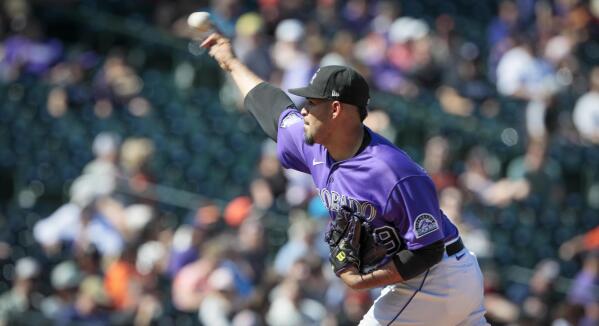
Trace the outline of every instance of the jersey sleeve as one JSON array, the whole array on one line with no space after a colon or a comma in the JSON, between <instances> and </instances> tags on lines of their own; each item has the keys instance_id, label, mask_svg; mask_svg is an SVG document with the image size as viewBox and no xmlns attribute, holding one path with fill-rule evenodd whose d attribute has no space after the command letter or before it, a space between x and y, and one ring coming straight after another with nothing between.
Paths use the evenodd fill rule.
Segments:
<instances>
[{"instance_id":1,"label":"jersey sleeve","mask_svg":"<svg viewBox=\"0 0 599 326\"><path fill-rule=\"evenodd\" d=\"M278 157L283 167L300 171L309 174L310 170L307 164L313 155L309 150L309 146L304 142L304 127L303 118L296 108L289 108L280 115L278 126L277 147Z\"/></svg>"},{"instance_id":2,"label":"jersey sleeve","mask_svg":"<svg viewBox=\"0 0 599 326\"><path fill-rule=\"evenodd\" d=\"M397 183L390 195L384 211L384 217L387 221L395 226L399 234L407 249L412 250L418 249L429 245L444 238L442 225L443 221L443 214L440 209L435 188L432 181L427 175L408 177Z\"/></svg>"},{"instance_id":3,"label":"jersey sleeve","mask_svg":"<svg viewBox=\"0 0 599 326\"><path fill-rule=\"evenodd\" d=\"M244 106L254 117L267 136L277 142L277 135L278 121L283 111L291 107L295 108L294 104L288 96L280 89L266 82L262 82L252 89L246 96L244 100Z\"/></svg>"}]
</instances>

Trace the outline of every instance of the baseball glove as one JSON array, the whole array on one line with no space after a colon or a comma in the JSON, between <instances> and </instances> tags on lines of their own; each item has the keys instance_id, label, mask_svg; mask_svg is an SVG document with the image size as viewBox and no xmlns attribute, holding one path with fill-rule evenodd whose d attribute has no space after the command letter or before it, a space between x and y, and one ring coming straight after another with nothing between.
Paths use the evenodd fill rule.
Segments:
<instances>
[{"instance_id":1,"label":"baseball glove","mask_svg":"<svg viewBox=\"0 0 599 326\"><path fill-rule=\"evenodd\" d=\"M330 249L330 260L334 271L337 275L344 270L353 265L358 268L362 274L368 273L380 267L389 260L385 246L380 244L376 235L365 218L354 212L348 206L343 206L337 214L325 236L325 240L328 244Z\"/></svg>"},{"instance_id":2,"label":"baseball glove","mask_svg":"<svg viewBox=\"0 0 599 326\"><path fill-rule=\"evenodd\" d=\"M386 246L381 241L378 235L374 231L370 224L365 220L363 219L361 235L360 259L361 263L359 269L361 274L367 274L381 267L391 260L393 253L389 253Z\"/></svg>"},{"instance_id":3,"label":"baseball glove","mask_svg":"<svg viewBox=\"0 0 599 326\"><path fill-rule=\"evenodd\" d=\"M360 264L359 256L361 232L361 223L358 217L350 213L346 210L341 210L337 215L325 237L325 239L329 246L330 252L329 259L332 265L333 270L337 276L344 270L352 266L359 268Z\"/></svg>"}]
</instances>

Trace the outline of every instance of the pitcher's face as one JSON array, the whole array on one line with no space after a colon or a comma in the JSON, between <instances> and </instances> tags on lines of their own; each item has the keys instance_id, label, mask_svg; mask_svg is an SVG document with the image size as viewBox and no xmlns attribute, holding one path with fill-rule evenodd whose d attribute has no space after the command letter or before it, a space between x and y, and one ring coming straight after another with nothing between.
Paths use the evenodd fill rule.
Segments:
<instances>
[{"instance_id":1,"label":"pitcher's face","mask_svg":"<svg viewBox=\"0 0 599 326\"><path fill-rule=\"evenodd\" d=\"M301 113L304 119L304 136L305 142L309 145L316 143L323 144L331 131L328 126L332 116L331 106L332 100L314 99L308 98L303 108L302 108Z\"/></svg>"}]
</instances>

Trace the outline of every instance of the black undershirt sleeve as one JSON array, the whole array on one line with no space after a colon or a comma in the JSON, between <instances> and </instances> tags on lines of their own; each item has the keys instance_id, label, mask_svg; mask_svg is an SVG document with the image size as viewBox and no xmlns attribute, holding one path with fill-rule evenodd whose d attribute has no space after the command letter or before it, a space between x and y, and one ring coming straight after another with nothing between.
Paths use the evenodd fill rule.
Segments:
<instances>
[{"instance_id":1,"label":"black undershirt sleeve","mask_svg":"<svg viewBox=\"0 0 599 326\"><path fill-rule=\"evenodd\" d=\"M267 136L275 141L277 140L278 122L280 116L283 111L290 107L296 108L294 104L288 96L280 89L266 82L262 82L251 90L246 96L244 100L244 106L254 117Z\"/></svg>"},{"instance_id":2,"label":"black undershirt sleeve","mask_svg":"<svg viewBox=\"0 0 599 326\"><path fill-rule=\"evenodd\" d=\"M397 270L404 280L408 280L422 273L442 260L445 249L444 241L440 240L425 247L415 250L409 250L405 249L400 251L394 256L393 261Z\"/></svg>"}]
</instances>

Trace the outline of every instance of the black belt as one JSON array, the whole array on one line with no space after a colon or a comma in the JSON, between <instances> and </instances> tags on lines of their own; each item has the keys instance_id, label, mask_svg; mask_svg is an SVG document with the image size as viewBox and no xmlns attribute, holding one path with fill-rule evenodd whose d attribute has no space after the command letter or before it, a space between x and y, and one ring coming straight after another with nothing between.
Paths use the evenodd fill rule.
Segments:
<instances>
[{"instance_id":1,"label":"black belt","mask_svg":"<svg viewBox=\"0 0 599 326\"><path fill-rule=\"evenodd\" d=\"M464 245L460 237L457 240L450 244L445 247L445 251L446 250L448 256L452 256L464 249Z\"/></svg>"}]
</instances>

